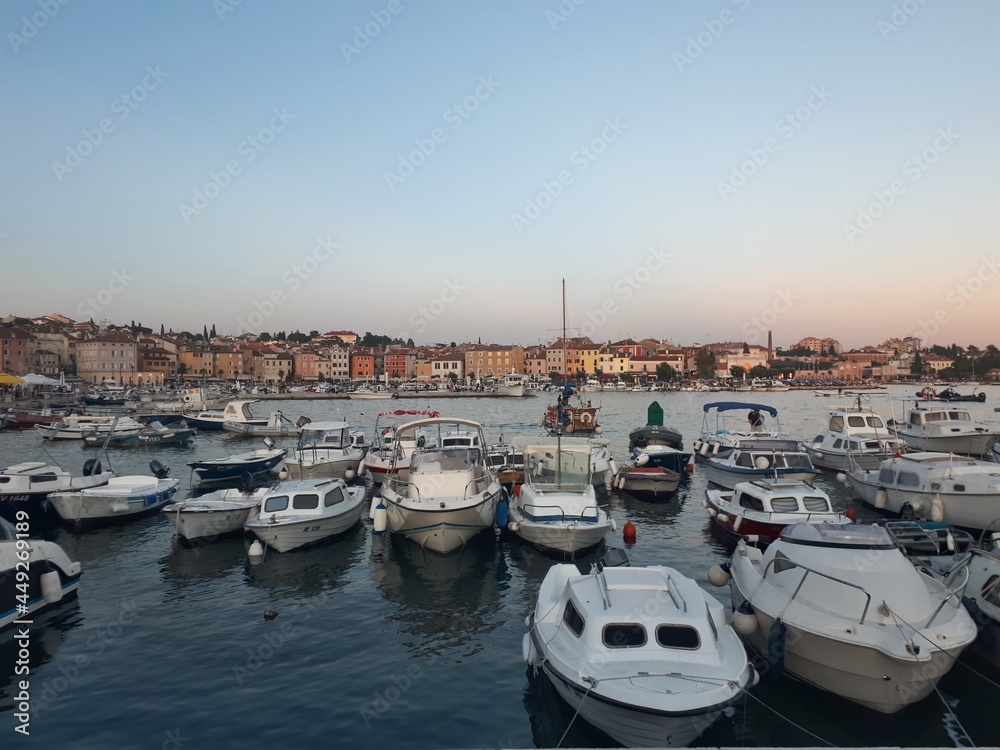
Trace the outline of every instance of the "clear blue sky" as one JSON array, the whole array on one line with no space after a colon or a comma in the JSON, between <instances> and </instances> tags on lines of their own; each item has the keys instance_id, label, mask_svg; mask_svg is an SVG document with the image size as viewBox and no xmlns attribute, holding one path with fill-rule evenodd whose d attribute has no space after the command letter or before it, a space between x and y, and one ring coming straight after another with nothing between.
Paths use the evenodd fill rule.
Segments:
<instances>
[{"instance_id":1,"label":"clear blue sky","mask_svg":"<svg viewBox=\"0 0 1000 750\"><path fill-rule=\"evenodd\" d=\"M650 335L685 344L709 339L765 342L768 327L782 346L807 335L839 337L848 347L916 333L929 343L992 344L1000 291L995 175L1000 171L1000 4L993 2L779 2L555 2L296 2L208 0L168 2L17 1L0 9L0 253L4 270L0 314L63 314L193 330L353 330L413 336L417 343L466 339L531 344L552 339L560 326L560 279L566 277L570 328L601 340Z\"/></svg>"}]
</instances>

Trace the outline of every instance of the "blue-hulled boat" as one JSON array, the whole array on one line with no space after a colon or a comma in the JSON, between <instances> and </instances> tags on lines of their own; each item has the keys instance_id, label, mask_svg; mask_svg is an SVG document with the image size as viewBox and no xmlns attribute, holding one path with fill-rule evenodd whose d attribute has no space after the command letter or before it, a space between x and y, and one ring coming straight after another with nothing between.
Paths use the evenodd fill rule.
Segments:
<instances>
[{"instance_id":1,"label":"blue-hulled boat","mask_svg":"<svg viewBox=\"0 0 1000 750\"><path fill-rule=\"evenodd\" d=\"M144 426L136 433L122 435L114 434L107 436L89 435L84 438L84 444L88 446L103 446L106 441L108 446L118 447L135 446L185 445L196 434L196 430L188 427L183 422L175 427L167 427L158 422L153 422Z\"/></svg>"},{"instance_id":2,"label":"blue-hulled boat","mask_svg":"<svg viewBox=\"0 0 1000 750\"><path fill-rule=\"evenodd\" d=\"M80 490L107 484L114 474L110 471L103 471L99 460L92 458L85 462L82 476L74 476L57 466L38 462L27 462L10 466L0 470L0 516L14 520L18 511L26 511L34 520L41 514L45 500L54 492Z\"/></svg>"},{"instance_id":3,"label":"blue-hulled boat","mask_svg":"<svg viewBox=\"0 0 1000 750\"><path fill-rule=\"evenodd\" d=\"M247 475L254 477L270 473L278 473L288 450L274 448L274 441L265 437L265 448L220 458L187 463L200 482L223 482L244 479Z\"/></svg>"}]
</instances>

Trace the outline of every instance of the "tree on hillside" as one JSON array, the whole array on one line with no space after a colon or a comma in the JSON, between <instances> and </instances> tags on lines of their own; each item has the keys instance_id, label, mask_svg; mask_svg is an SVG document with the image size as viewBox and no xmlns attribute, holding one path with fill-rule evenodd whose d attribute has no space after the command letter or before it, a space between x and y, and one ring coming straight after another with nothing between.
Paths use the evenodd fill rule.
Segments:
<instances>
[{"instance_id":1,"label":"tree on hillside","mask_svg":"<svg viewBox=\"0 0 1000 750\"><path fill-rule=\"evenodd\" d=\"M924 364L919 351L914 353L914 355L910 367L911 374L918 375L923 374Z\"/></svg>"},{"instance_id":2,"label":"tree on hillside","mask_svg":"<svg viewBox=\"0 0 1000 750\"><path fill-rule=\"evenodd\" d=\"M664 382L671 382L675 379L677 374L675 369L668 362L662 362L657 365L656 370L656 375L658 380ZM601 374L599 371L597 374Z\"/></svg>"},{"instance_id":3,"label":"tree on hillside","mask_svg":"<svg viewBox=\"0 0 1000 750\"><path fill-rule=\"evenodd\" d=\"M268 342L272 341L271 336L268 332L261 332L258 336L258 340L261 342Z\"/></svg>"},{"instance_id":4,"label":"tree on hillside","mask_svg":"<svg viewBox=\"0 0 1000 750\"><path fill-rule=\"evenodd\" d=\"M734 365L730 367L730 374L733 379L741 380L744 379L747 371L741 366Z\"/></svg>"},{"instance_id":5,"label":"tree on hillside","mask_svg":"<svg viewBox=\"0 0 1000 750\"><path fill-rule=\"evenodd\" d=\"M714 377L717 363L715 355L712 351L706 348L702 347L698 351L695 357L695 361L698 377L707 378Z\"/></svg>"}]
</instances>

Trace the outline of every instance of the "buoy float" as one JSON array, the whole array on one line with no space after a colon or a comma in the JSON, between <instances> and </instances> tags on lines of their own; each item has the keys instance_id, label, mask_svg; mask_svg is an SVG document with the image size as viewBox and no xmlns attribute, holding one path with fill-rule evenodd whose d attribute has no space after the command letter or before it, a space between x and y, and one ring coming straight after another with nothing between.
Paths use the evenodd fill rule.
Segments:
<instances>
[{"instance_id":1,"label":"buoy float","mask_svg":"<svg viewBox=\"0 0 1000 750\"><path fill-rule=\"evenodd\" d=\"M731 621L731 625L737 634L745 636L749 635L757 630L758 626L758 619L749 602L744 602L734 613Z\"/></svg>"},{"instance_id":2,"label":"buoy float","mask_svg":"<svg viewBox=\"0 0 1000 750\"><path fill-rule=\"evenodd\" d=\"M287 470L283 468L278 474L278 478L281 480L287 480L289 476L289 474Z\"/></svg>"},{"instance_id":3,"label":"buoy float","mask_svg":"<svg viewBox=\"0 0 1000 750\"><path fill-rule=\"evenodd\" d=\"M514 486L513 491L514 495L519 497L521 493L522 485L519 484Z\"/></svg>"},{"instance_id":4,"label":"buoy float","mask_svg":"<svg viewBox=\"0 0 1000 750\"><path fill-rule=\"evenodd\" d=\"M885 509L887 502L887 493L884 488L880 488L876 493L875 498L875 507L881 509Z\"/></svg>"},{"instance_id":5,"label":"buoy float","mask_svg":"<svg viewBox=\"0 0 1000 750\"><path fill-rule=\"evenodd\" d=\"M594 433L599 435L603 434L603 428L600 426L598 426L594 428Z\"/></svg>"},{"instance_id":6,"label":"buoy float","mask_svg":"<svg viewBox=\"0 0 1000 750\"><path fill-rule=\"evenodd\" d=\"M617 532L617 526L616 522L614 518L609 518L609 523L610 529L613 533Z\"/></svg>"},{"instance_id":7,"label":"buoy float","mask_svg":"<svg viewBox=\"0 0 1000 750\"><path fill-rule=\"evenodd\" d=\"M259 540L254 540L249 549L248 553L252 562L256 560L257 562L263 556L264 552L263 546Z\"/></svg>"},{"instance_id":8,"label":"buoy float","mask_svg":"<svg viewBox=\"0 0 1000 750\"><path fill-rule=\"evenodd\" d=\"M743 518L743 515L737 515L734 522L733 527L733 531L739 531Z\"/></svg>"},{"instance_id":9,"label":"buoy float","mask_svg":"<svg viewBox=\"0 0 1000 750\"><path fill-rule=\"evenodd\" d=\"M845 510L845 516L853 522L857 520L857 514L856 510L852 507L847 507Z\"/></svg>"},{"instance_id":10,"label":"buoy float","mask_svg":"<svg viewBox=\"0 0 1000 750\"><path fill-rule=\"evenodd\" d=\"M709 443L705 442L707 443L703 443L699 451L700 455L705 456L708 454L710 447Z\"/></svg>"},{"instance_id":11,"label":"buoy float","mask_svg":"<svg viewBox=\"0 0 1000 750\"><path fill-rule=\"evenodd\" d=\"M836 479L841 485L848 486L848 479L847 475L843 472L836 473Z\"/></svg>"},{"instance_id":12,"label":"buoy float","mask_svg":"<svg viewBox=\"0 0 1000 750\"><path fill-rule=\"evenodd\" d=\"M508 501L505 497L499 501L496 507L496 523L498 527L502 528L506 526L508 522Z\"/></svg>"},{"instance_id":13,"label":"buoy float","mask_svg":"<svg viewBox=\"0 0 1000 750\"><path fill-rule=\"evenodd\" d=\"M609 459L609 465L610 471L612 476L617 475L618 471L617 463L613 459Z\"/></svg>"},{"instance_id":14,"label":"buoy float","mask_svg":"<svg viewBox=\"0 0 1000 750\"><path fill-rule=\"evenodd\" d=\"M703 444L701 440L697 440L693 443L693 447L696 452L699 451Z\"/></svg>"},{"instance_id":15,"label":"buoy float","mask_svg":"<svg viewBox=\"0 0 1000 750\"><path fill-rule=\"evenodd\" d=\"M944 517L944 501L940 494L937 494L931 503L930 520L937 523L943 522Z\"/></svg>"},{"instance_id":16,"label":"buoy float","mask_svg":"<svg viewBox=\"0 0 1000 750\"><path fill-rule=\"evenodd\" d=\"M41 589L44 601L48 604L60 601L63 595L60 577L58 572L54 571L47 571L40 578Z\"/></svg>"},{"instance_id":17,"label":"buoy float","mask_svg":"<svg viewBox=\"0 0 1000 750\"><path fill-rule=\"evenodd\" d=\"M510 521L506 527L512 532L517 532L520 527L520 523L515 521Z\"/></svg>"},{"instance_id":18,"label":"buoy float","mask_svg":"<svg viewBox=\"0 0 1000 750\"><path fill-rule=\"evenodd\" d=\"M635 541L636 537L636 529L634 525L631 521L627 521L623 528L623 539L626 541Z\"/></svg>"},{"instance_id":19,"label":"buoy float","mask_svg":"<svg viewBox=\"0 0 1000 750\"><path fill-rule=\"evenodd\" d=\"M373 528L376 534L381 534L387 529L387 510L380 497L379 501L375 508L373 519Z\"/></svg>"},{"instance_id":20,"label":"buoy float","mask_svg":"<svg viewBox=\"0 0 1000 750\"><path fill-rule=\"evenodd\" d=\"M695 461L693 453L691 457L685 466L685 471L689 473L693 473L694 469Z\"/></svg>"},{"instance_id":21,"label":"buoy float","mask_svg":"<svg viewBox=\"0 0 1000 750\"><path fill-rule=\"evenodd\" d=\"M776 677L782 674L784 666L784 658L786 650L786 628L780 619L776 619L772 624L768 634L768 660L771 664L773 668L770 674Z\"/></svg>"},{"instance_id":22,"label":"buoy float","mask_svg":"<svg viewBox=\"0 0 1000 750\"><path fill-rule=\"evenodd\" d=\"M344 473L344 477L346 481L350 481L355 478L356 474L354 470L350 469L346 469Z\"/></svg>"},{"instance_id":23,"label":"buoy float","mask_svg":"<svg viewBox=\"0 0 1000 750\"><path fill-rule=\"evenodd\" d=\"M729 562L721 565L714 565L709 569L708 576L708 580L713 586L720 587L727 585L730 579L730 573Z\"/></svg>"},{"instance_id":24,"label":"buoy float","mask_svg":"<svg viewBox=\"0 0 1000 750\"><path fill-rule=\"evenodd\" d=\"M714 446L712 451L713 455L718 455L720 451L721 447L721 443L716 443Z\"/></svg>"},{"instance_id":25,"label":"buoy float","mask_svg":"<svg viewBox=\"0 0 1000 750\"><path fill-rule=\"evenodd\" d=\"M648 454L642 452L637 458L635 462L637 466L643 466L647 464L650 459Z\"/></svg>"},{"instance_id":26,"label":"buoy float","mask_svg":"<svg viewBox=\"0 0 1000 750\"><path fill-rule=\"evenodd\" d=\"M537 653L531 638L530 633L524 633L522 641L522 659L529 665L534 665L537 658Z\"/></svg>"}]
</instances>

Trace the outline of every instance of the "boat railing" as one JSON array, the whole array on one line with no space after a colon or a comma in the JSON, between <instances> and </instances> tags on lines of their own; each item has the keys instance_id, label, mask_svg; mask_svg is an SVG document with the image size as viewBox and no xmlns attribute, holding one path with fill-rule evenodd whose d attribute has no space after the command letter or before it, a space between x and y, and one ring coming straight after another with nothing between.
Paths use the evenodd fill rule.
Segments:
<instances>
[{"instance_id":1,"label":"boat railing","mask_svg":"<svg viewBox=\"0 0 1000 750\"><path fill-rule=\"evenodd\" d=\"M864 625L871 602L872 597L862 586L813 569L784 557L771 559L765 568L762 578L766 579L769 571L771 571L778 562L789 567L785 569L799 568L807 572L802 577L789 599L791 601L795 599L809 575L813 574L859 591L866 597L866 602L860 618L859 624Z\"/></svg>"},{"instance_id":2,"label":"boat railing","mask_svg":"<svg viewBox=\"0 0 1000 750\"><path fill-rule=\"evenodd\" d=\"M957 570L952 571L940 582L946 594L927 622L924 627L930 627L933 622L948 601L954 598L956 608L962 608L962 597L969 581L970 575L969 564L972 558L971 554L960 563ZM953 585L956 577L960 577L964 572L964 579L960 585ZM936 579L931 575L931 579Z\"/></svg>"},{"instance_id":3,"label":"boat railing","mask_svg":"<svg viewBox=\"0 0 1000 750\"><path fill-rule=\"evenodd\" d=\"M538 515L553 516L559 516L563 522L570 520L591 520L595 523L599 518L599 510L604 509L606 513L609 506L585 506L580 513L567 516L566 511L559 505L545 505L534 503L526 503L522 506L525 512L530 512ZM536 511L545 511L543 514Z\"/></svg>"},{"instance_id":4,"label":"boat railing","mask_svg":"<svg viewBox=\"0 0 1000 750\"><path fill-rule=\"evenodd\" d=\"M485 465L482 476L475 476L467 482L463 495L465 500L468 500L471 496L479 494L482 490L477 489L481 482L484 491L494 481L499 481L497 469Z\"/></svg>"}]
</instances>

